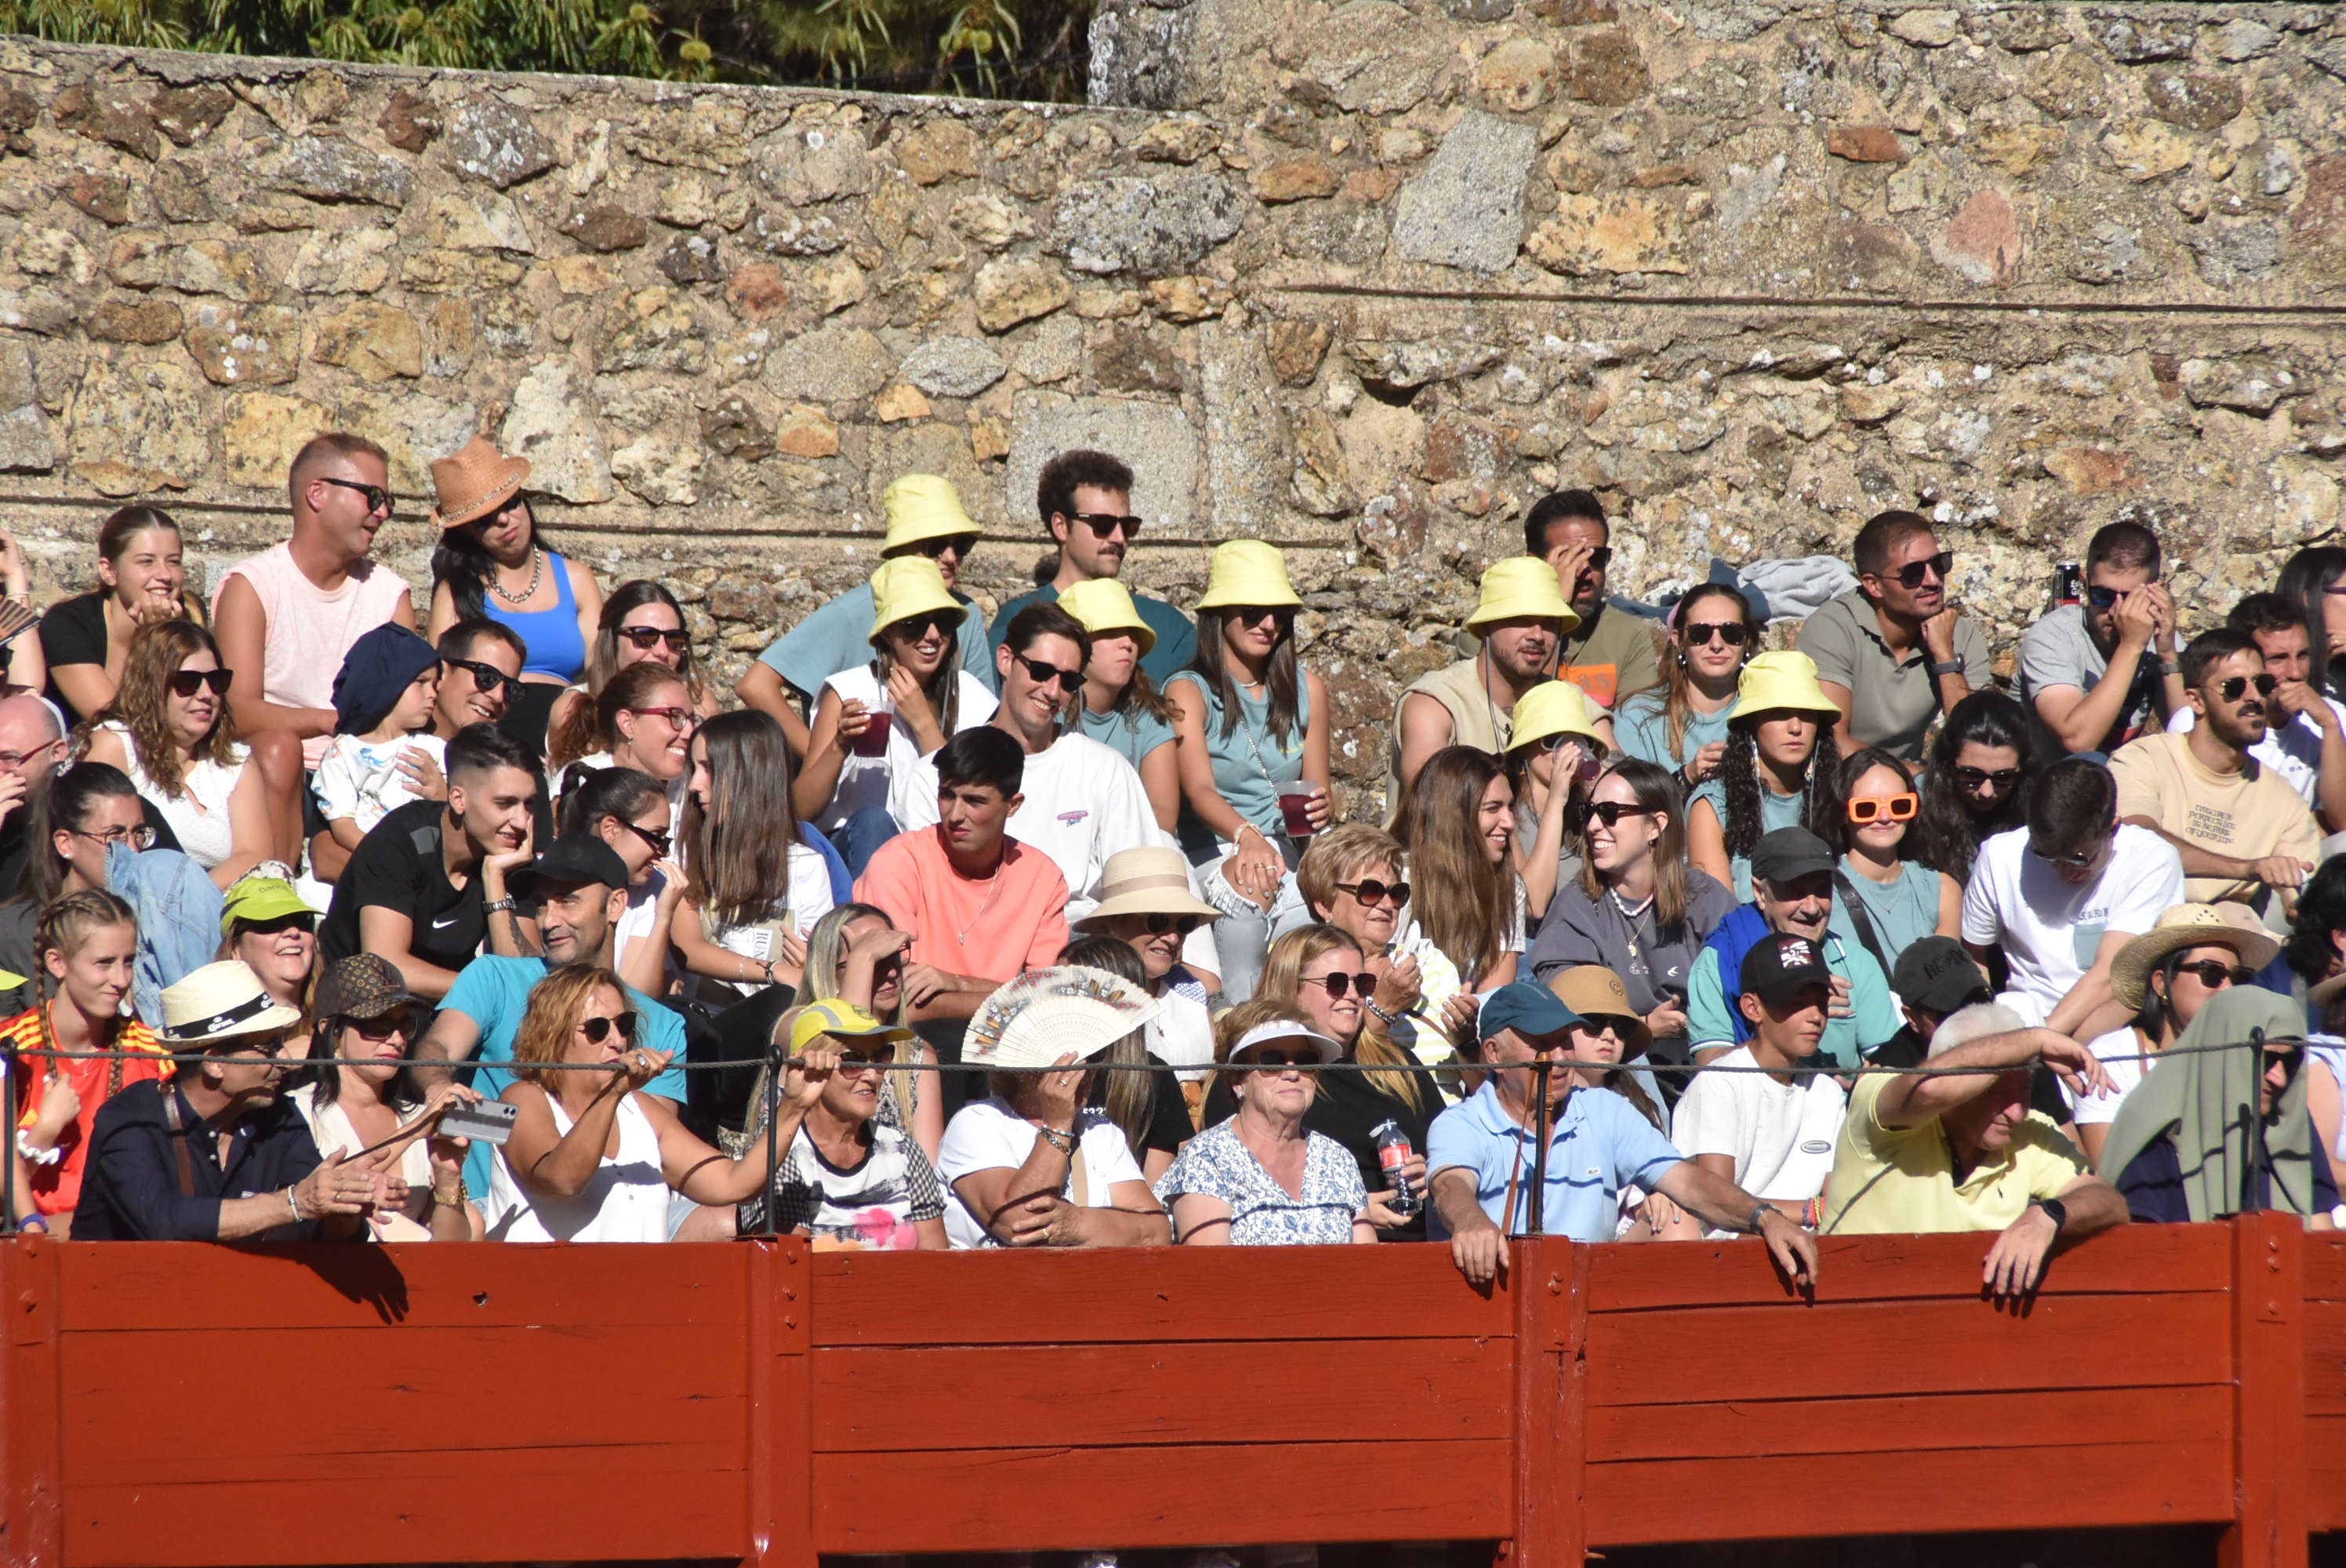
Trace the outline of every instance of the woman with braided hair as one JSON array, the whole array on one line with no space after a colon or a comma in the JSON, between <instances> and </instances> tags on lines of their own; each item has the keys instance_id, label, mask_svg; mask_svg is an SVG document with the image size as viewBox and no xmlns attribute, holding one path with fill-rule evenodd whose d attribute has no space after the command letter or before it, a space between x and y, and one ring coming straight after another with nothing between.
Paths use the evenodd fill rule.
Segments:
<instances>
[{"instance_id":1,"label":"woman with braided hair","mask_svg":"<svg viewBox=\"0 0 2346 1568\"><path fill-rule=\"evenodd\" d=\"M1839 756L1832 728L1841 710L1823 691L1812 659L1794 651L1773 651L1752 657L1739 677L1738 701L1729 715L1727 744L1718 778L1702 784L1688 797L1688 836L1691 863L1730 889L1739 902L1752 900L1749 856L1765 832L1797 825L1821 834L1840 806L1837 784Z\"/></svg>"}]
</instances>

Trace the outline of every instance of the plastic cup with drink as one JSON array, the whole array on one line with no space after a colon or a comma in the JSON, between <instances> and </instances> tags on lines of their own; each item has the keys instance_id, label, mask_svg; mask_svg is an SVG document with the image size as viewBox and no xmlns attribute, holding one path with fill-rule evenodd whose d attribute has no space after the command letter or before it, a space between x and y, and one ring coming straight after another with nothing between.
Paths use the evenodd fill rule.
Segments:
<instances>
[{"instance_id":1,"label":"plastic cup with drink","mask_svg":"<svg viewBox=\"0 0 2346 1568\"><path fill-rule=\"evenodd\" d=\"M1311 819L1311 808L1313 801L1324 794L1324 787L1308 780L1281 787L1278 797L1285 830L1291 839L1310 838L1316 830Z\"/></svg>"}]
</instances>

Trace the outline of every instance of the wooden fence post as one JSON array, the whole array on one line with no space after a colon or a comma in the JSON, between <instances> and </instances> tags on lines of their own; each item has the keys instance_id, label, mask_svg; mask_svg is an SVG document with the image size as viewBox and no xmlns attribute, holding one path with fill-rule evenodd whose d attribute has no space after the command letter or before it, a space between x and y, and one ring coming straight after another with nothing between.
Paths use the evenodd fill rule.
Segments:
<instances>
[{"instance_id":1,"label":"wooden fence post","mask_svg":"<svg viewBox=\"0 0 2346 1568\"><path fill-rule=\"evenodd\" d=\"M1586 1558L1584 1463L1586 1447L1585 1348L1591 1250L1585 1246L1554 1239L1511 1243L1510 1281L1515 1296L1515 1451L1514 1535L1498 1554L1504 1568L1580 1568Z\"/></svg>"},{"instance_id":2,"label":"wooden fence post","mask_svg":"<svg viewBox=\"0 0 2346 1568\"><path fill-rule=\"evenodd\" d=\"M0 1240L0 1311L5 1311L7 1328L0 1339L0 1560L16 1568L59 1568L63 1562L63 1507L61 1458L58 1246L45 1237L20 1236Z\"/></svg>"},{"instance_id":3,"label":"wooden fence post","mask_svg":"<svg viewBox=\"0 0 2346 1568\"><path fill-rule=\"evenodd\" d=\"M813 1520L811 1399L812 1390L811 1252L803 1239L785 1237L748 1242L755 1250L750 1273L748 1496L750 1568L817 1568Z\"/></svg>"},{"instance_id":4,"label":"wooden fence post","mask_svg":"<svg viewBox=\"0 0 2346 1568\"><path fill-rule=\"evenodd\" d=\"M2219 1539L2220 1568L2306 1568L2309 1552L2309 1516L2305 1457L2304 1234L2300 1217L2286 1213L2263 1212L2233 1217L2232 1327L2235 1389L2235 1520Z\"/></svg>"}]
</instances>

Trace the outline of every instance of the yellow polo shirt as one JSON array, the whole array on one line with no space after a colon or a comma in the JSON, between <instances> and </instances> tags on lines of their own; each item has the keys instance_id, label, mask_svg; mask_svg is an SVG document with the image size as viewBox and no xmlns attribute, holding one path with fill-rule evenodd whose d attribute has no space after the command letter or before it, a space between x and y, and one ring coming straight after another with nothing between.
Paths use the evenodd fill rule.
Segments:
<instances>
[{"instance_id":1,"label":"yellow polo shirt","mask_svg":"<svg viewBox=\"0 0 2346 1568\"><path fill-rule=\"evenodd\" d=\"M2088 1168L2081 1154L2042 1113L2029 1112L1999 1159L1978 1166L1960 1186L1954 1183L1952 1150L1936 1120L1904 1128L1885 1128L1877 1118L1878 1102L1892 1075L1868 1073L1852 1087L1827 1189L1825 1234L1935 1233L2001 1230L2019 1218L2032 1199L2056 1196Z\"/></svg>"}]
</instances>

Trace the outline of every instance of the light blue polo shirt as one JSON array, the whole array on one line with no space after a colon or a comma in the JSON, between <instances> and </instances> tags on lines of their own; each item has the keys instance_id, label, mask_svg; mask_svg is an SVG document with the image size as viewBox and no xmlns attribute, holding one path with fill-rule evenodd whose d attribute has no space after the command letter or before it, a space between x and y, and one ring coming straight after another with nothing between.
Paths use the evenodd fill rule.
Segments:
<instances>
[{"instance_id":1,"label":"light blue polo shirt","mask_svg":"<svg viewBox=\"0 0 2346 1568\"><path fill-rule=\"evenodd\" d=\"M1189 667L1196 655L1196 627L1190 617L1169 602L1136 591L1129 592L1138 616L1156 636L1152 649L1139 663L1160 692L1175 672ZM1035 602L1056 603L1059 596L1056 585L1048 582L1005 602L995 615L990 636L995 647L1005 638L1010 623L1019 612Z\"/></svg>"},{"instance_id":2,"label":"light blue polo shirt","mask_svg":"<svg viewBox=\"0 0 2346 1568\"><path fill-rule=\"evenodd\" d=\"M471 1062L478 1066L470 1082L485 1098L496 1098L515 1079L502 1064L511 1063L513 1047L533 989L551 972L545 959L491 955L477 957L461 972L441 1004L441 1011L459 1013L474 1023L480 1037ZM686 1041L679 1015L632 988L624 988L627 1004L638 1015L636 1043L647 1049L675 1054L678 1062L647 1085L645 1091L684 1105L687 1094L683 1062ZM468 1150L464 1179L475 1200L486 1198L494 1155L489 1145L475 1143Z\"/></svg>"},{"instance_id":3,"label":"light blue polo shirt","mask_svg":"<svg viewBox=\"0 0 2346 1568\"><path fill-rule=\"evenodd\" d=\"M1617 1227L1619 1190L1631 1184L1652 1191L1664 1175L1685 1158L1668 1139L1623 1098L1608 1090L1576 1086L1558 1108L1550 1143L1542 1218L1544 1234L1588 1243L1612 1241ZM1511 1176L1517 1185L1513 1234L1525 1233L1529 1189L1535 1176L1536 1151L1531 1131L1511 1124L1492 1081L1468 1099L1440 1113L1428 1130L1428 1180L1448 1167L1463 1168L1474 1177L1478 1203L1494 1223L1502 1225ZM1448 1234L1433 1205L1428 1205L1429 1236L1438 1240Z\"/></svg>"},{"instance_id":4,"label":"light blue polo shirt","mask_svg":"<svg viewBox=\"0 0 2346 1568\"><path fill-rule=\"evenodd\" d=\"M828 677L868 663L873 655L869 638L876 608L868 581L848 590L817 608L765 649L758 657L812 704ZM984 617L968 596L949 589L967 612L956 636L961 666L992 691L998 691L998 679Z\"/></svg>"}]
</instances>

